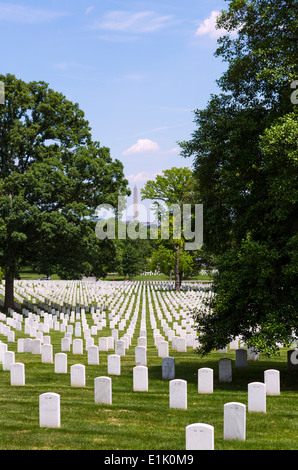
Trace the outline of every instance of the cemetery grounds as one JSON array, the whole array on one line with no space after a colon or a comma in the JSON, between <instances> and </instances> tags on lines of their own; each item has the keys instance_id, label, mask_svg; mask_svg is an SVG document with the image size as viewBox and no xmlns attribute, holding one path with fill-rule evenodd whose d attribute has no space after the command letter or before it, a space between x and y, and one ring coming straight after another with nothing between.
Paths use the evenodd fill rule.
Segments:
<instances>
[{"instance_id":1,"label":"cemetery grounds","mask_svg":"<svg viewBox=\"0 0 298 470\"><path fill-rule=\"evenodd\" d=\"M0 450L185 450L185 427L194 423L205 423L214 427L214 450L298 450L298 372L287 368L287 349L281 349L279 356L269 359L260 355L258 360L249 360L245 368L235 368L235 344L230 343L225 354L215 351L203 359L195 353L195 342L183 352L178 351L169 336L170 331L181 337L196 335L189 309L201 304L205 295L209 295L208 284L198 283L184 283L180 294L170 290L168 282L40 281L16 281L15 297L20 309L0 317L0 341L15 353L15 361L25 365L25 386L10 385L10 371L0 368ZM223 439L223 411L225 403L238 402L248 406L248 384L252 382L264 382L264 371L269 369L280 370L280 396L266 396L266 412L246 412L246 437L244 441ZM169 342L168 355L175 358L175 378L187 381L187 409L174 409L169 407L169 380L162 379L162 357L158 355L157 336ZM106 351L99 351L99 365L88 364L87 338L92 338L97 346L101 337L112 337L112 331L118 330L119 339L127 335L125 355L121 357L121 375L108 375L108 356L115 353L114 346ZM60 394L61 404L61 426L57 428L39 427L39 395L49 392ZM146 330L147 345L148 391L133 391L133 369L136 365L135 352L140 332ZM77 334L83 341L83 354L73 354L71 349L67 353L67 373L55 373L54 355L61 352L61 341L70 325L73 330L72 339L76 339L74 327L79 326ZM41 355L18 351L18 339L36 338L38 332L48 337L53 348L53 363L42 363ZM94 379L107 375L112 378L112 404L99 404L94 402ZM198 368L209 367L214 371L214 385L212 394L198 393ZM70 386L70 367L75 364L85 364L86 377L85 385L81 387ZM218 362L223 357L232 359L232 382L220 382L218 376ZM239 338L238 347L244 347Z\"/></svg>"}]
</instances>

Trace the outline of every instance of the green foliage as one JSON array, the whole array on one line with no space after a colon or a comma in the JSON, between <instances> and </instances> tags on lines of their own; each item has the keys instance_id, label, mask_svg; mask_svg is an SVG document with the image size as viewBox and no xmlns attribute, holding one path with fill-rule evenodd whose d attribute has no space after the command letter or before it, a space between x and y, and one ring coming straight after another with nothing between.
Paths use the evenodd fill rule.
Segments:
<instances>
[{"instance_id":1,"label":"green foliage","mask_svg":"<svg viewBox=\"0 0 298 470\"><path fill-rule=\"evenodd\" d=\"M5 105L0 107L0 133L1 139L0 160L0 262L5 270L6 280L11 279L18 274L20 267L26 264L33 264L40 270L49 274L54 270L63 276L76 278L91 272L96 259L90 260L90 247L99 243L94 234L94 227L91 222L97 206L103 202L116 206L118 195L127 193L127 182L123 176L123 165L117 160L113 161L108 149L92 141L90 127L77 103L73 104L61 94L54 91L44 82L34 82L26 83L9 74L0 78L5 84ZM13 295L11 289L9 303L13 303Z\"/></svg>"},{"instance_id":2,"label":"green foliage","mask_svg":"<svg viewBox=\"0 0 298 470\"><path fill-rule=\"evenodd\" d=\"M277 352L279 344L288 345L292 332L298 335L297 300L297 204L298 128L297 123L298 113L291 101L290 83L297 78L297 47L297 13L293 1L269 2L262 0L231 0L227 11L223 11L217 24L231 32L239 28L237 36L227 35L220 39L216 54L228 62L228 69L218 81L223 92L217 96L212 96L205 110L197 110L195 114L196 129L190 141L181 143L182 156L194 158L194 173L200 192L200 201L204 206L204 252L216 255L216 265L218 272L214 279L214 297L210 303L211 311L197 312L198 328L202 335L200 353L205 354L216 348L225 346L229 340L240 334L252 345L269 355Z\"/></svg>"},{"instance_id":3,"label":"green foliage","mask_svg":"<svg viewBox=\"0 0 298 470\"><path fill-rule=\"evenodd\" d=\"M145 187L141 189L142 199L149 199L154 200L157 204L159 200L167 204L165 205L177 204L181 205L185 202L187 196L192 190L193 181L192 176L192 172L188 167L178 168L173 167L173 168L162 171L162 175L157 175L155 180L151 180L146 183Z\"/></svg>"},{"instance_id":4,"label":"green foliage","mask_svg":"<svg viewBox=\"0 0 298 470\"><path fill-rule=\"evenodd\" d=\"M223 91L231 91L234 97L245 106L254 106L258 103L267 107L284 105L289 109L290 82L297 80L297 6L295 0L281 0L277 2L265 0L230 0L227 11L222 11L218 23L218 27L226 29L229 33L236 30L239 32L236 36L226 35L219 39L219 46L216 52L216 56L220 57L229 64L228 69L218 81Z\"/></svg>"},{"instance_id":5,"label":"green foliage","mask_svg":"<svg viewBox=\"0 0 298 470\"><path fill-rule=\"evenodd\" d=\"M170 249L163 245L160 245L156 251L153 251L149 265L151 270L157 270L161 273L168 274L174 272L175 267L175 263L176 257L174 252ZM188 273L192 271L193 265L193 257L190 252L182 251L179 254L179 266L180 270L184 273Z\"/></svg>"},{"instance_id":6,"label":"green foliage","mask_svg":"<svg viewBox=\"0 0 298 470\"><path fill-rule=\"evenodd\" d=\"M121 272L131 280L135 276L141 273L146 269L146 265L148 257L150 253L150 245L148 241L140 239L132 240L128 239L123 243L122 254Z\"/></svg>"},{"instance_id":7,"label":"green foliage","mask_svg":"<svg viewBox=\"0 0 298 470\"><path fill-rule=\"evenodd\" d=\"M161 262L166 272L170 272L169 265L173 265L175 280L175 287L178 292L182 281L183 272L188 271L192 264L191 255L184 252L185 241L180 225L183 218L183 204L189 204L194 201L195 194L194 191L195 185L192 171L188 167L178 168L173 168L163 171L163 175L157 175L155 181L147 181L144 188L141 191L142 199L149 199L153 200L156 207L157 215L160 225L158 229L159 235L159 242L164 246L153 255L153 262L152 266L157 266ZM160 205L161 201L164 205ZM171 250L171 253L167 250Z\"/></svg>"}]
</instances>

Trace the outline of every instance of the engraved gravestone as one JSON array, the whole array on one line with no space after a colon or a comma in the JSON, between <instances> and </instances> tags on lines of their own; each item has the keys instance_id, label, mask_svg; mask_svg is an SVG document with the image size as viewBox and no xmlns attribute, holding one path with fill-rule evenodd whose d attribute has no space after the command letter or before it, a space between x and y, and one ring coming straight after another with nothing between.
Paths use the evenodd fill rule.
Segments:
<instances>
[{"instance_id":1,"label":"engraved gravestone","mask_svg":"<svg viewBox=\"0 0 298 470\"><path fill-rule=\"evenodd\" d=\"M280 372L277 370L271 369L267 369L269 370L264 371L264 382L266 386L266 395L272 396L276 395L280 395Z\"/></svg>"},{"instance_id":2,"label":"engraved gravestone","mask_svg":"<svg viewBox=\"0 0 298 470\"><path fill-rule=\"evenodd\" d=\"M121 359L119 355L113 354L115 355L109 355L108 358L108 374L111 375L120 375L121 373Z\"/></svg>"},{"instance_id":3,"label":"engraved gravestone","mask_svg":"<svg viewBox=\"0 0 298 470\"><path fill-rule=\"evenodd\" d=\"M213 392L213 369L209 368L200 368L198 371L198 393L207 394L212 394Z\"/></svg>"},{"instance_id":4,"label":"engraved gravestone","mask_svg":"<svg viewBox=\"0 0 298 470\"><path fill-rule=\"evenodd\" d=\"M246 368L247 366L247 350L245 349L237 349L235 353L235 367L238 368Z\"/></svg>"},{"instance_id":5,"label":"engraved gravestone","mask_svg":"<svg viewBox=\"0 0 298 470\"><path fill-rule=\"evenodd\" d=\"M147 350L145 346L138 346L136 347L135 348L135 364L138 365L147 365Z\"/></svg>"},{"instance_id":6,"label":"engraved gravestone","mask_svg":"<svg viewBox=\"0 0 298 470\"><path fill-rule=\"evenodd\" d=\"M187 409L187 383L185 380L179 379L174 379L169 382L170 400L170 408Z\"/></svg>"},{"instance_id":7,"label":"engraved gravestone","mask_svg":"<svg viewBox=\"0 0 298 470\"><path fill-rule=\"evenodd\" d=\"M112 383L111 378L107 377L98 377L94 379L94 397L95 403L112 404Z\"/></svg>"},{"instance_id":8,"label":"engraved gravestone","mask_svg":"<svg viewBox=\"0 0 298 470\"><path fill-rule=\"evenodd\" d=\"M197 423L186 426L186 450L214 450L214 427L210 425L202 423Z\"/></svg>"},{"instance_id":9,"label":"engraved gravestone","mask_svg":"<svg viewBox=\"0 0 298 470\"><path fill-rule=\"evenodd\" d=\"M258 382L253 382L249 384L248 385L248 411L251 412L266 412L266 386L264 383Z\"/></svg>"},{"instance_id":10,"label":"engraved gravestone","mask_svg":"<svg viewBox=\"0 0 298 470\"><path fill-rule=\"evenodd\" d=\"M246 405L236 402L231 402L224 405L224 440L240 440L244 441L246 438Z\"/></svg>"},{"instance_id":11,"label":"engraved gravestone","mask_svg":"<svg viewBox=\"0 0 298 470\"><path fill-rule=\"evenodd\" d=\"M219 366L219 381L222 382L231 382L232 380L232 360L229 358L224 358L220 359L218 364Z\"/></svg>"},{"instance_id":12,"label":"engraved gravestone","mask_svg":"<svg viewBox=\"0 0 298 470\"><path fill-rule=\"evenodd\" d=\"M60 426L60 395L55 393L45 393L39 396L39 423L40 427L59 428Z\"/></svg>"},{"instance_id":13,"label":"engraved gravestone","mask_svg":"<svg viewBox=\"0 0 298 470\"><path fill-rule=\"evenodd\" d=\"M24 386L25 384L25 365L22 363L12 363L10 369L10 384L13 386Z\"/></svg>"},{"instance_id":14,"label":"engraved gravestone","mask_svg":"<svg viewBox=\"0 0 298 470\"><path fill-rule=\"evenodd\" d=\"M56 353L55 356L55 362L54 369L55 373L62 374L66 374L67 372L67 356L66 354L61 352L62 353Z\"/></svg>"},{"instance_id":15,"label":"engraved gravestone","mask_svg":"<svg viewBox=\"0 0 298 470\"><path fill-rule=\"evenodd\" d=\"M148 368L145 366L141 365L139 366L135 366L133 369L133 390L136 391L148 391Z\"/></svg>"},{"instance_id":16,"label":"engraved gravestone","mask_svg":"<svg viewBox=\"0 0 298 470\"><path fill-rule=\"evenodd\" d=\"M71 376L71 386L76 387L85 387L85 365L81 364L75 364L70 367Z\"/></svg>"}]
</instances>

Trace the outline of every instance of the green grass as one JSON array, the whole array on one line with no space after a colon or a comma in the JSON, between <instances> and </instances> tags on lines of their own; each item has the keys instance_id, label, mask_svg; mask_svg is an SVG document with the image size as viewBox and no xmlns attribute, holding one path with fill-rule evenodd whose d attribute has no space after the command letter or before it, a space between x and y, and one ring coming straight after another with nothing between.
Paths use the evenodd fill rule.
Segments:
<instances>
[{"instance_id":1,"label":"green grass","mask_svg":"<svg viewBox=\"0 0 298 470\"><path fill-rule=\"evenodd\" d=\"M23 270L19 273L20 275L20 280L37 280L42 277L44 277L47 275L37 273L30 268L32 267L26 267L22 269ZM58 275L54 274L50 276L52 280L58 280L60 279Z\"/></svg>"},{"instance_id":2,"label":"green grass","mask_svg":"<svg viewBox=\"0 0 298 470\"><path fill-rule=\"evenodd\" d=\"M272 450L298 449L297 434L298 415L297 402L297 373L289 372L285 366L286 358L284 350L278 360L261 360L249 364L246 371L233 369L233 382L229 384L219 383L217 379L217 371L219 354L215 353L206 359L201 361L191 350L185 354L170 352L176 359L176 378L188 380L188 410L174 410L169 408L169 382L161 379L161 360L151 344L148 352L149 392L133 392L133 381L132 370L134 366L134 343L125 356L121 358L121 376L112 376L113 402L111 406L94 404L94 378L107 374L107 353L100 353L100 366L87 365L87 355L77 356L68 353L68 367L76 363L86 364L86 386L82 388L70 387L70 374L54 374L54 364L42 364L39 357L28 353L16 353L16 361L25 363L26 385L22 387L10 386L10 372L1 370L0 399L0 450L33 449L56 449L171 450L185 450L185 427L189 424L201 422L215 426L215 449ZM223 441L223 407L226 402L236 401L247 405L247 384L252 381L263 381L263 372L268 368L276 368L281 371L281 395L277 397L267 397L267 413L247 413L247 438L245 442ZM47 392L59 393L61 397L61 429L47 429L39 427L38 399L40 394ZM197 394L197 371L199 367L212 367L214 371L214 393L210 395ZM60 333L56 333L52 341L54 353L59 352ZM232 352L226 356L235 357ZM9 350L15 349L10 343Z\"/></svg>"},{"instance_id":3,"label":"green grass","mask_svg":"<svg viewBox=\"0 0 298 470\"><path fill-rule=\"evenodd\" d=\"M20 273L20 280L37 280L40 278L45 276L45 274L40 274L35 272L29 267L23 269ZM139 275L133 277L133 281L168 281L169 277L165 275L161 274L159 275ZM126 279L124 275L115 274L117 275L108 275L100 280L113 281L123 281ZM186 280L193 281L210 281L211 277L205 274L200 274L196 276L192 277ZM55 274L51 275L51 280L60 280L59 276Z\"/></svg>"},{"instance_id":4,"label":"green grass","mask_svg":"<svg viewBox=\"0 0 298 470\"><path fill-rule=\"evenodd\" d=\"M233 383L218 382L218 360L223 357L235 358L235 351L229 351L225 355L214 352L204 359L200 358L189 347L186 353L178 353L170 348L169 353L176 361L176 378L187 380L188 400L188 410L169 409L169 381L162 380L161 361L154 345L153 334L147 317L147 361L149 376L149 392L133 392L134 349L136 345L140 324L140 314L131 345L125 356L121 358L121 376L112 376L112 405L94 404L94 379L99 376L107 376L107 356L114 351L100 352L100 364L96 366L88 365L86 350L82 356L75 356L68 351L68 374L58 374L54 373L54 364L42 364L40 356L29 353L17 353L17 339L26 337L23 332L16 332L16 341L8 344L8 349L15 352L15 361L25 363L26 386L22 387L10 386L10 372L0 370L0 450L150 450L154 451L185 450L185 426L198 422L214 425L215 450L298 450L298 409L297 405L298 391L298 373L286 369L286 350L281 350L280 356L270 359L261 356L258 362L249 362L246 369L233 369ZM246 441L223 441L223 407L225 403L236 401L247 405L247 384L254 381L264 381L264 371L269 368L278 369L281 375L281 396L267 397L267 413L247 413ZM39 395L46 392L60 393L61 407L61 427L57 429L39 428ZM197 375L199 367L211 367L214 371L214 393L210 395L197 394ZM70 387L70 366L78 363L86 365L86 387ZM54 354L61 351L60 344L64 333L51 330L51 340ZM99 332L99 336L109 336L111 331L107 328ZM0 335L0 340L6 343L6 338ZM92 324L90 317L87 313L88 323Z\"/></svg>"},{"instance_id":5,"label":"green grass","mask_svg":"<svg viewBox=\"0 0 298 470\"><path fill-rule=\"evenodd\" d=\"M133 281L169 281L169 277L165 275L161 274L159 275L141 275L135 276L133 277ZM190 277L189 279L185 279L185 281L208 281L212 280L210 276L205 274L199 274L196 276ZM108 275L107 277L102 280L104 280L113 281L111 280L118 281L122 281L126 279L124 275ZM173 283L174 282L174 278L172 278Z\"/></svg>"}]
</instances>

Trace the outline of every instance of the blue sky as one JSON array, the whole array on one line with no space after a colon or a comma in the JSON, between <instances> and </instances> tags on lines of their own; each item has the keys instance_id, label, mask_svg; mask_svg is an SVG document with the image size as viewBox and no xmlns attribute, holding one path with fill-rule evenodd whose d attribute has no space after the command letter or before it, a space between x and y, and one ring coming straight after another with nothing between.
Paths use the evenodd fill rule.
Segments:
<instances>
[{"instance_id":1,"label":"blue sky","mask_svg":"<svg viewBox=\"0 0 298 470\"><path fill-rule=\"evenodd\" d=\"M26 81L41 80L49 83L50 87L64 94L71 100L79 104L91 126L93 138L111 149L111 156L123 161L125 174L132 189L135 183L139 189L158 173L174 166L191 166L192 162L181 157L177 142L189 139L194 130L193 111L198 108L204 108L211 94L218 91L215 81L227 67L219 59L214 57L219 32L215 30L216 12L227 8L227 2L220 0L158 0L140 1L86 0L18 0L10 2L0 2L1 74L11 73Z\"/></svg>"}]
</instances>

